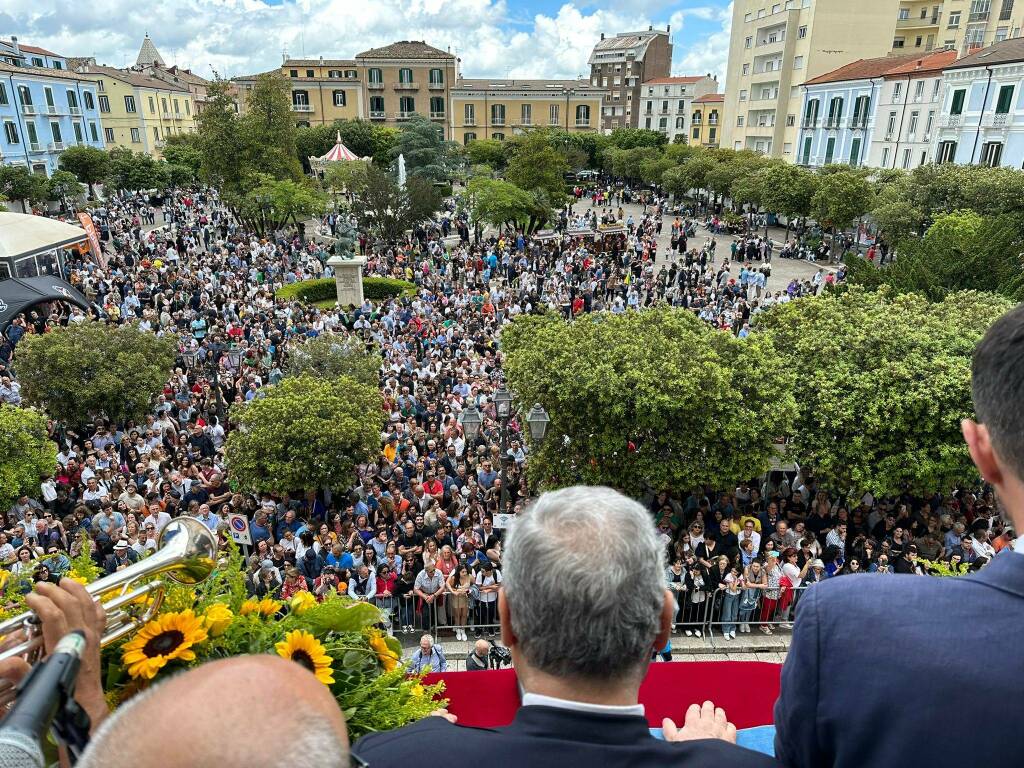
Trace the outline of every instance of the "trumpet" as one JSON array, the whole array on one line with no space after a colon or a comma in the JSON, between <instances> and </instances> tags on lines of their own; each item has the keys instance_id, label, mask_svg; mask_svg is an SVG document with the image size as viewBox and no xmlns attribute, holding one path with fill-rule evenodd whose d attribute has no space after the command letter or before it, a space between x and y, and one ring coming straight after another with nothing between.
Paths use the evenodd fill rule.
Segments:
<instances>
[{"instance_id":1,"label":"trumpet","mask_svg":"<svg viewBox=\"0 0 1024 768\"><path fill-rule=\"evenodd\" d=\"M197 584L209 577L217 563L218 544L215 536L201 521L188 517L179 517L167 524L161 533L157 551L152 555L88 585L86 589L95 600L114 595L103 604L106 615L105 631L101 639L102 648L135 631L156 616L164 599L166 583L161 577L165 576L180 584ZM0 652L0 661L18 656L33 664L40 654L43 642L38 619L31 610L0 623L0 639L21 630L26 638L21 642ZM141 606L134 604L141 598L150 596Z\"/></svg>"}]
</instances>

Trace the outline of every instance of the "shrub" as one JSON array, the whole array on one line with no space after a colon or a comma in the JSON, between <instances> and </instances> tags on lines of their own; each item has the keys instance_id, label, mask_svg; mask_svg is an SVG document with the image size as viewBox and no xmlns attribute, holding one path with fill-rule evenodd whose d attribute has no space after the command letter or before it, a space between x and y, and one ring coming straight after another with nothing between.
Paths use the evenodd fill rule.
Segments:
<instances>
[{"instance_id":1,"label":"shrub","mask_svg":"<svg viewBox=\"0 0 1024 768\"><path fill-rule=\"evenodd\" d=\"M400 296L414 296L417 290L415 284L402 280L378 277L365 277L363 281L363 291L365 297L375 301Z\"/></svg>"},{"instance_id":2,"label":"shrub","mask_svg":"<svg viewBox=\"0 0 1024 768\"><path fill-rule=\"evenodd\" d=\"M278 298L289 301L296 300L307 303L314 303L335 300L337 295L335 280L330 278L294 282L279 289L275 292ZM413 283L396 279L377 277L366 277L362 280L364 296L373 301L379 301L394 297L415 295L417 289Z\"/></svg>"}]
</instances>

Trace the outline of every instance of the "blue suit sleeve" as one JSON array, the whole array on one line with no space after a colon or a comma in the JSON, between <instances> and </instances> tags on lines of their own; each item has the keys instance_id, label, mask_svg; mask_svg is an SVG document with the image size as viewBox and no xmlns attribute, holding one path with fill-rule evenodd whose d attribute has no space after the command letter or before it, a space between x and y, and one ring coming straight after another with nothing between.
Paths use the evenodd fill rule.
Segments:
<instances>
[{"instance_id":1,"label":"blue suit sleeve","mask_svg":"<svg viewBox=\"0 0 1024 768\"><path fill-rule=\"evenodd\" d=\"M807 590L800 603L792 640L782 672L780 696L774 707L774 720L776 729L775 746L775 758L788 768L814 768L831 764L831 760L824 754L818 739L819 732L817 718L818 702L820 694L820 669L821 660L818 606L819 586Z\"/></svg>"}]
</instances>

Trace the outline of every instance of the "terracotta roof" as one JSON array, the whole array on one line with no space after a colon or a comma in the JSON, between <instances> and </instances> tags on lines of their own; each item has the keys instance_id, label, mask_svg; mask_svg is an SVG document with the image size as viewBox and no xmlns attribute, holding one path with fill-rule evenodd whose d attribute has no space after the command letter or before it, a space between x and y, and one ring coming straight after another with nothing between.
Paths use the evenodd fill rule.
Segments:
<instances>
[{"instance_id":1,"label":"terracotta roof","mask_svg":"<svg viewBox=\"0 0 1024 768\"><path fill-rule=\"evenodd\" d=\"M129 84L138 87L188 93L187 87L175 85L132 71L121 70L116 68L98 65L90 65L84 68L85 73L97 75L103 75Z\"/></svg>"},{"instance_id":2,"label":"terracotta roof","mask_svg":"<svg viewBox=\"0 0 1024 768\"><path fill-rule=\"evenodd\" d=\"M0 62L0 71L7 73L18 75L29 75L47 78L63 79L87 82L89 79L71 70L22 66L15 66Z\"/></svg>"},{"instance_id":3,"label":"terracotta roof","mask_svg":"<svg viewBox=\"0 0 1024 768\"><path fill-rule=\"evenodd\" d=\"M689 84L698 82L704 79L706 76L678 76L676 77L663 77L644 81L641 85L676 84Z\"/></svg>"},{"instance_id":4,"label":"terracotta roof","mask_svg":"<svg viewBox=\"0 0 1024 768\"><path fill-rule=\"evenodd\" d=\"M718 93L711 93L693 99L693 103L719 103L724 102L724 94Z\"/></svg>"},{"instance_id":5,"label":"terracotta roof","mask_svg":"<svg viewBox=\"0 0 1024 768\"><path fill-rule=\"evenodd\" d=\"M902 66L921 57L909 56L887 56L878 58L860 59L804 82L803 85L813 85L834 82L869 79L882 76L895 67Z\"/></svg>"},{"instance_id":6,"label":"terracotta roof","mask_svg":"<svg viewBox=\"0 0 1024 768\"><path fill-rule=\"evenodd\" d=\"M423 41L398 41L385 46L368 50L358 54L356 58L428 59L455 59L454 55L449 52L443 51L427 44Z\"/></svg>"},{"instance_id":7,"label":"terracotta roof","mask_svg":"<svg viewBox=\"0 0 1024 768\"><path fill-rule=\"evenodd\" d=\"M61 55L40 47L32 46L23 44L19 44L20 51L39 54L54 57L65 58Z\"/></svg>"},{"instance_id":8,"label":"terracotta roof","mask_svg":"<svg viewBox=\"0 0 1024 768\"><path fill-rule=\"evenodd\" d=\"M934 73L940 72L956 60L957 54L955 50L945 50L926 55L922 57L916 57L909 62L891 69L886 72L884 76L887 79L903 78L907 75Z\"/></svg>"},{"instance_id":9,"label":"terracotta roof","mask_svg":"<svg viewBox=\"0 0 1024 768\"><path fill-rule=\"evenodd\" d=\"M946 67L946 69L955 69L987 66L997 64L1003 64L1024 61L1024 38L1012 38L994 44L961 59Z\"/></svg>"}]
</instances>

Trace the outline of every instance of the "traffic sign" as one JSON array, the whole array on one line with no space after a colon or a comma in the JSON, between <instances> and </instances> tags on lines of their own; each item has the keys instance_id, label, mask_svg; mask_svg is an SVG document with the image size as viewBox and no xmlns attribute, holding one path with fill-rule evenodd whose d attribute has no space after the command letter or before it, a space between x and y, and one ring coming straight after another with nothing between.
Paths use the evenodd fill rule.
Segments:
<instances>
[{"instance_id":1,"label":"traffic sign","mask_svg":"<svg viewBox=\"0 0 1024 768\"><path fill-rule=\"evenodd\" d=\"M231 513L228 517L231 534L233 539L236 544L247 545L252 545L252 539L249 526L249 522L246 515L238 513Z\"/></svg>"}]
</instances>

